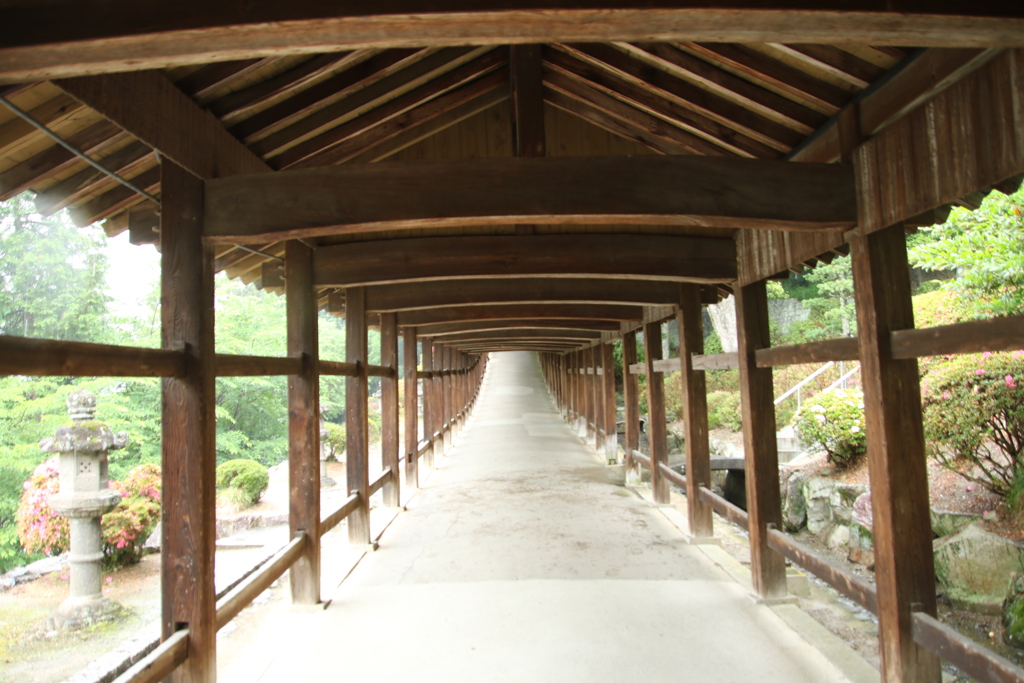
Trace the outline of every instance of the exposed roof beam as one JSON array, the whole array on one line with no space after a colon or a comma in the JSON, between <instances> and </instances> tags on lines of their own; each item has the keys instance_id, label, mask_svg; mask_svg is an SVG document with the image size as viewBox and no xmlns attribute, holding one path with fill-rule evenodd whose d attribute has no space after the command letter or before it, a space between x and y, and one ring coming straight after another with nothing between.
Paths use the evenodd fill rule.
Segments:
<instances>
[{"instance_id":1,"label":"exposed roof beam","mask_svg":"<svg viewBox=\"0 0 1024 683\"><path fill-rule=\"evenodd\" d=\"M857 219L852 168L838 164L798 164L764 160L679 156L636 156L622 157L498 158L341 166L219 179L206 184L205 237L212 242L245 242L380 230L429 227L530 223L635 224L810 230L848 229Z\"/></svg>"},{"instance_id":2,"label":"exposed roof beam","mask_svg":"<svg viewBox=\"0 0 1024 683\"><path fill-rule=\"evenodd\" d=\"M317 249L314 258L314 285L346 287L394 282L462 278L539 276L570 277L604 276L614 278L709 282L734 280L736 272L735 251L733 240L653 235L590 235L584 240L571 234L522 236L472 236L398 239L337 245Z\"/></svg>"},{"instance_id":3,"label":"exposed roof beam","mask_svg":"<svg viewBox=\"0 0 1024 683\"><path fill-rule=\"evenodd\" d=\"M600 341L602 332L580 330L536 329L524 328L526 329L480 331L473 331L445 336L442 340L437 340L447 344L456 344L460 342L499 340L561 340L584 341Z\"/></svg>"},{"instance_id":4,"label":"exposed roof beam","mask_svg":"<svg viewBox=\"0 0 1024 683\"><path fill-rule=\"evenodd\" d=\"M590 321L599 320L612 322L627 321L641 321L643 317L643 309L639 306L613 305L604 304L533 303L529 304L501 304L445 307L402 312L397 315L397 324L401 326L416 326L446 323L516 320L526 319L537 320L553 319L562 322L570 320L583 320Z\"/></svg>"},{"instance_id":5,"label":"exposed roof beam","mask_svg":"<svg viewBox=\"0 0 1024 683\"><path fill-rule=\"evenodd\" d=\"M576 330L606 332L617 332L621 329L620 324L611 321L549 320L540 320L524 319L525 320L489 321L452 323L443 323L417 327L418 333L432 338L442 343L448 338L452 336L470 332L479 332L504 330L514 335L517 330L524 329L545 329L557 333L567 330Z\"/></svg>"},{"instance_id":6,"label":"exposed roof beam","mask_svg":"<svg viewBox=\"0 0 1024 683\"><path fill-rule=\"evenodd\" d=\"M618 9L619 5L591 0L565 0L552 9L538 9L537 3L521 0L503 3L499 9L481 0L442 0L425 5L421 0L393 0L382 15L379 4L360 2L316 2L212 4L203 0L184 0L169 11L167 4L117 0L105 3L103 12L77 0L50 0L41 21L38 0L10 0L4 4L4 21L0 30L0 82L11 83L68 76L299 53L319 53L362 47L575 41L660 40L727 42L827 43L841 41L876 45L1021 46L1024 27L1018 2L941 0L929 3L909 0L864 5L866 11L838 11L834 2L790 0L698 4L668 0L645 3L645 9Z\"/></svg>"},{"instance_id":7,"label":"exposed roof beam","mask_svg":"<svg viewBox=\"0 0 1024 683\"><path fill-rule=\"evenodd\" d=\"M201 179L209 179L241 174L262 174L271 170L266 164L227 131L216 117L199 107L161 73L149 71L136 72L60 80L53 82L62 90ZM192 144L193 140L203 140L206 144Z\"/></svg>"},{"instance_id":8,"label":"exposed roof beam","mask_svg":"<svg viewBox=\"0 0 1024 683\"><path fill-rule=\"evenodd\" d=\"M457 310L462 307L486 308L493 304L595 304L639 306L646 305L671 305L679 302L679 286L674 282L642 280L553 278L535 277L534 278L437 280L424 283L404 283L375 286L366 288L366 307L368 311L400 311L411 312L428 309Z\"/></svg>"}]
</instances>

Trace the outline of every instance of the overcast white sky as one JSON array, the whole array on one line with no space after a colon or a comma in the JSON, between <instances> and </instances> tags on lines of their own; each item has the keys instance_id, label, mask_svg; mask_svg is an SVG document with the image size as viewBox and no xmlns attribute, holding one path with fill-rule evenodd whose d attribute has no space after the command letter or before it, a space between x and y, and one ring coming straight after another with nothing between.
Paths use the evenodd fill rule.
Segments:
<instances>
[{"instance_id":1,"label":"overcast white sky","mask_svg":"<svg viewBox=\"0 0 1024 683\"><path fill-rule=\"evenodd\" d=\"M111 305L113 312L118 315L135 315L146 312L142 302L160 277L160 255L153 245L131 245L128 240L129 235L126 231L116 237L107 239L109 267L107 281L110 295L115 298Z\"/></svg>"}]
</instances>

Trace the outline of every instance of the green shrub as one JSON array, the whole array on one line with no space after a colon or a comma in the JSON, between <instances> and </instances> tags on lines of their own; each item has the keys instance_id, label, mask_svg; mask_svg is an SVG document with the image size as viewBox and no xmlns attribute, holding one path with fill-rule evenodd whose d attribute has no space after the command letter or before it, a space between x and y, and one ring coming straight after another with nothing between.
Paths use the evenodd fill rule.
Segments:
<instances>
[{"instance_id":1,"label":"green shrub","mask_svg":"<svg viewBox=\"0 0 1024 683\"><path fill-rule=\"evenodd\" d=\"M802 406L793 419L793 423L803 442L823 448L827 453L830 461L841 466L847 465L866 450L863 393L857 390L847 389L834 389L819 394L804 402Z\"/></svg>"},{"instance_id":2,"label":"green shrub","mask_svg":"<svg viewBox=\"0 0 1024 683\"><path fill-rule=\"evenodd\" d=\"M346 451L346 427L331 423L325 423L326 434L323 438L323 443L327 447L328 459L332 459L336 460Z\"/></svg>"},{"instance_id":3,"label":"green shrub","mask_svg":"<svg viewBox=\"0 0 1024 683\"><path fill-rule=\"evenodd\" d=\"M245 459L234 459L221 464L216 468L216 485L219 490L238 489L246 496L240 500L247 500L249 505L253 505L257 503L269 485L269 476L267 468L255 460Z\"/></svg>"},{"instance_id":4,"label":"green shrub","mask_svg":"<svg viewBox=\"0 0 1024 683\"><path fill-rule=\"evenodd\" d=\"M940 463L1001 496L1009 495L1013 481L1021 476L1024 465L1024 350L1010 353L989 353L960 356L934 366L922 381L925 435L929 451Z\"/></svg>"},{"instance_id":5,"label":"green shrub","mask_svg":"<svg viewBox=\"0 0 1024 683\"><path fill-rule=\"evenodd\" d=\"M727 391L715 391L708 394L707 398L708 420L709 429L725 428L735 432L742 430L742 417L740 397L739 393Z\"/></svg>"}]
</instances>

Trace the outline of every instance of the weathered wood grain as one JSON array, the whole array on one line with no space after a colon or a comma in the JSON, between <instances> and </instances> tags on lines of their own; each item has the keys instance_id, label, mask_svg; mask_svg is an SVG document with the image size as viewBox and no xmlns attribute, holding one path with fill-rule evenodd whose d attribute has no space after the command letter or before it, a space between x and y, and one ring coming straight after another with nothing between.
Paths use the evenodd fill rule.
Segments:
<instances>
[{"instance_id":1,"label":"weathered wood grain","mask_svg":"<svg viewBox=\"0 0 1024 683\"><path fill-rule=\"evenodd\" d=\"M805 363L820 363L830 361L836 361L859 360L859 347L857 338L838 338L814 342L759 349L755 353L756 367L761 368L767 368Z\"/></svg>"},{"instance_id":2,"label":"weathered wood grain","mask_svg":"<svg viewBox=\"0 0 1024 683\"><path fill-rule=\"evenodd\" d=\"M891 335L892 357L898 359L924 357L922 356L1020 350L1024 348L1024 316L1009 316L1009 317L967 322L950 325L927 328L894 330Z\"/></svg>"},{"instance_id":3,"label":"weathered wood grain","mask_svg":"<svg viewBox=\"0 0 1024 683\"><path fill-rule=\"evenodd\" d=\"M393 368L395 373L381 379L381 443L382 462L384 469L391 468L393 475L384 486L384 504L388 507L400 507L399 424L398 330L394 313L384 313L380 315L381 365Z\"/></svg>"},{"instance_id":4,"label":"weathered wood grain","mask_svg":"<svg viewBox=\"0 0 1024 683\"><path fill-rule=\"evenodd\" d=\"M670 499L670 489L660 470L660 465L667 462L667 444L664 387L664 374L654 372L654 363L662 359L661 322L645 323L644 328L645 358L647 379L648 417L647 431L650 445L651 477L651 487L655 502L661 504L668 503Z\"/></svg>"},{"instance_id":5,"label":"weathered wood grain","mask_svg":"<svg viewBox=\"0 0 1024 683\"><path fill-rule=\"evenodd\" d=\"M350 494L360 494L360 505L347 519L349 543L361 545L369 544L371 539L369 512L368 433L368 386L366 373L362 371L346 379L346 461L347 483ZM355 287L346 289L346 362L358 364L361 369L367 365L368 357L367 323L365 309L365 294L362 288Z\"/></svg>"},{"instance_id":6,"label":"weathered wood grain","mask_svg":"<svg viewBox=\"0 0 1024 683\"><path fill-rule=\"evenodd\" d=\"M679 310L677 314L681 368L679 379L682 388L685 431L686 486L687 509L690 533L693 537L700 538L713 536L712 509L699 498L700 487L710 487L711 478L706 385L704 372L693 369L693 357L704 353L704 340L699 286L684 283L680 288Z\"/></svg>"},{"instance_id":7,"label":"weathered wood grain","mask_svg":"<svg viewBox=\"0 0 1024 683\"><path fill-rule=\"evenodd\" d=\"M186 373L186 356L181 350L163 349L150 349L67 341L49 340L0 335L0 375L89 377L184 377Z\"/></svg>"},{"instance_id":8,"label":"weathered wood grain","mask_svg":"<svg viewBox=\"0 0 1024 683\"><path fill-rule=\"evenodd\" d=\"M419 392L418 369L418 334L416 328L412 326L408 326L403 329L404 402L405 428L405 445L406 484L414 491L419 488L418 466L419 458Z\"/></svg>"},{"instance_id":9,"label":"weathered wood grain","mask_svg":"<svg viewBox=\"0 0 1024 683\"><path fill-rule=\"evenodd\" d=\"M402 311L397 318L399 326L416 325L435 325L441 323L449 323L532 319L537 320L573 320L638 321L642 320L642 307L633 306L602 304L561 304L538 303L534 304L467 305L461 306L455 305L411 311ZM372 289L368 294L368 299L374 298Z\"/></svg>"}]
</instances>

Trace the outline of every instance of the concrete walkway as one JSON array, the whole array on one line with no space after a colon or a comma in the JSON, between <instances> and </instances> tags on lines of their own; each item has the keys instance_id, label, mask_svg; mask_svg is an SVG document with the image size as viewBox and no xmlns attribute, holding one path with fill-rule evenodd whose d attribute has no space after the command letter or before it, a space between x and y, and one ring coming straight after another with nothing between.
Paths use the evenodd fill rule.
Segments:
<instances>
[{"instance_id":1,"label":"concrete walkway","mask_svg":"<svg viewBox=\"0 0 1024 683\"><path fill-rule=\"evenodd\" d=\"M604 466L561 420L543 384L535 356L524 352L493 355L477 410L460 440L381 538L379 550L368 554L333 594L327 610L284 615L252 640L260 665L247 671L244 680L269 682L362 681L548 681L557 682L644 681L786 682L847 680L824 657L696 547L687 545L681 532L661 512L618 483L622 471Z\"/></svg>"}]
</instances>

